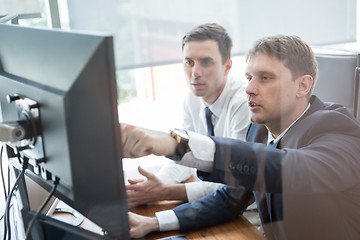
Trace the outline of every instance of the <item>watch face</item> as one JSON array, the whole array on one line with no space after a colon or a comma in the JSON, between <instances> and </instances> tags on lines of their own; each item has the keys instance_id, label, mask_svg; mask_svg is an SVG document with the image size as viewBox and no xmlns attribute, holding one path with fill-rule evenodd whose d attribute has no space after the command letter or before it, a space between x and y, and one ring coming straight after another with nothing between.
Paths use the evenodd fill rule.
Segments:
<instances>
[{"instance_id":1,"label":"watch face","mask_svg":"<svg viewBox=\"0 0 360 240\"><path fill-rule=\"evenodd\" d=\"M177 135L183 139L189 140L188 139L189 137L186 131L184 130L179 129L175 129L171 131L173 132L173 133Z\"/></svg>"},{"instance_id":2,"label":"watch face","mask_svg":"<svg viewBox=\"0 0 360 240\"><path fill-rule=\"evenodd\" d=\"M191 151L188 145L189 137L186 131L184 130L178 129L174 128L176 129L170 130L170 135L177 141L177 145L174 153L170 155L167 155L166 157L175 161L180 161L187 152Z\"/></svg>"}]
</instances>

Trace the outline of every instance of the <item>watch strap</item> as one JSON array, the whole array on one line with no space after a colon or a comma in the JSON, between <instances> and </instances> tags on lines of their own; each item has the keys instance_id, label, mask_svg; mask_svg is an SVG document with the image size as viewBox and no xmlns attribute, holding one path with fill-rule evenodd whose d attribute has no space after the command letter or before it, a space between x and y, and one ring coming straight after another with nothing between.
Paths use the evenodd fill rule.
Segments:
<instances>
[{"instance_id":1,"label":"watch strap","mask_svg":"<svg viewBox=\"0 0 360 240\"><path fill-rule=\"evenodd\" d=\"M187 132L185 130L177 129L173 129L175 130L170 130L170 135L177 141L177 145L174 153L166 156L168 158L175 161L180 161L186 153L191 151L188 144L189 139L188 136Z\"/></svg>"}]
</instances>

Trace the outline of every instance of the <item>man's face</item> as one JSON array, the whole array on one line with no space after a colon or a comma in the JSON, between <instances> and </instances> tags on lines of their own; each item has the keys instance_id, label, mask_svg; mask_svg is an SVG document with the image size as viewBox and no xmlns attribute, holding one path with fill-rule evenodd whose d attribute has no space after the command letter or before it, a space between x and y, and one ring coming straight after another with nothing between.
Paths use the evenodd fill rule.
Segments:
<instances>
[{"instance_id":1,"label":"man's face","mask_svg":"<svg viewBox=\"0 0 360 240\"><path fill-rule=\"evenodd\" d=\"M231 67L231 60L228 60L224 65L222 62L222 58L216 41L212 40L206 40L204 41L191 41L185 44L183 51L183 63L185 76L193 93L197 96L202 97L205 102L210 105L216 100L224 88L226 81L226 77Z\"/></svg>"},{"instance_id":2,"label":"man's face","mask_svg":"<svg viewBox=\"0 0 360 240\"><path fill-rule=\"evenodd\" d=\"M271 131L281 131L295 120L297 116L299 108L297 102L297 93L298 87L297 80L293 80L291 72L282 62L273 57L258 53L250 58L245 74L249 82L246 91L248 98L248 102L251 113L251 121L258 124L264 124Z\"/></svg>"}]
</instances>

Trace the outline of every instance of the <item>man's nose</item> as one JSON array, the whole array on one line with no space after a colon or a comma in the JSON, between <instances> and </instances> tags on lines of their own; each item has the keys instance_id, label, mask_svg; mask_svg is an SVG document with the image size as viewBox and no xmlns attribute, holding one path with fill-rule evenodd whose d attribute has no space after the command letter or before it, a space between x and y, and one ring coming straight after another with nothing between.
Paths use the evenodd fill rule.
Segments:
<instances>
[{"instance_id":1,"label":"man's nose","mask_svg":"<svg viewBox=\"0 0 360 240\"><path fill-rule=\"evenodd\" d=\"M258 94L258 90L256 82L256 79L253 78L249 81L248 82L247 86L245 90L248 95L252 95L250 94L256 95Z\"/></svg>"},{"instance_id":2,"label":"man's nose","mask_svg":"<svg viewBox=\"0 0 360 240\"><path fill-rule=\"evenodd\" d=\"M195 78L197 78L201 76L202 74L202 70L200 64L196 63L195 63L192 70L192 76Z\"/></svg>"}]
</instances>

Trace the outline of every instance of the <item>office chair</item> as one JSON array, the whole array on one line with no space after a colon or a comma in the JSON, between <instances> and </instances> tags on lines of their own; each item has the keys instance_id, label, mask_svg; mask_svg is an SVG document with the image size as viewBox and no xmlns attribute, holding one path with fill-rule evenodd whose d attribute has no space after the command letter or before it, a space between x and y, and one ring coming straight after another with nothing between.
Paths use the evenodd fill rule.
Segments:
<instances>
[{"instance_id":1,"label":"office chair","mask_svg":"<svg viewBox=\"0 0 360 240\"><path fill-rule=\"evenodd\" d=\"M360 53L353 52L319 49L313 49L319 66L319 73L318 80L315 86L314 95L317 95L322 101L339 103L347 107L352 114L360 121L360 114L359 110L360 106L359 98L360 90L359 84L360 70Z\"/></svg>"}]
</instances>

